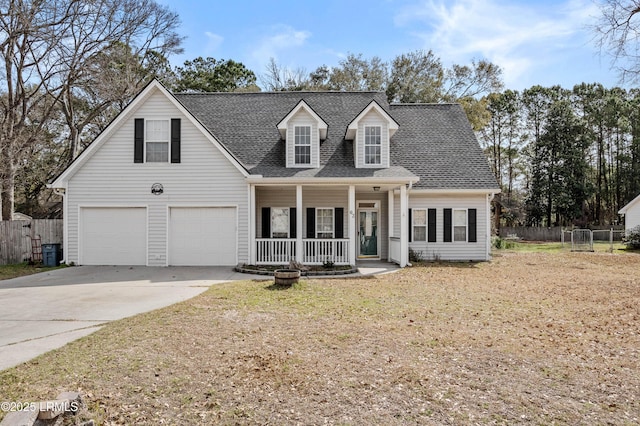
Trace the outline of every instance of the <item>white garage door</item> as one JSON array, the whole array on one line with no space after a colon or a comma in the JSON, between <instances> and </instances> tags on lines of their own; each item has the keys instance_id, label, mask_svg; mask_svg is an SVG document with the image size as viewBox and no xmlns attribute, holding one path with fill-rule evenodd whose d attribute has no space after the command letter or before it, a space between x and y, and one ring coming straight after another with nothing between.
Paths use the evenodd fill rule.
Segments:
<instances>
[{"instance_id":1,"label":"white garage door","mask_svg":"<svg viewBox=\"0 0 640 426\"><path fill-rule=\"evenodd\" d=\"M147 224L145 208L81 208L81 234L80 247L81 253L80 262L85 265L146 265L146 234Z\"/></svg>"},{"instance_id":2,"label":"white garage door","mask_svg":"<svg viewBox=\"0 0 640 426\"><path fill-rule=\"evenodd\" d=\"M169 265L236 265L236 208L219 207L211 208L170 208L169 233Z\"/></svg>"}]
</instances>

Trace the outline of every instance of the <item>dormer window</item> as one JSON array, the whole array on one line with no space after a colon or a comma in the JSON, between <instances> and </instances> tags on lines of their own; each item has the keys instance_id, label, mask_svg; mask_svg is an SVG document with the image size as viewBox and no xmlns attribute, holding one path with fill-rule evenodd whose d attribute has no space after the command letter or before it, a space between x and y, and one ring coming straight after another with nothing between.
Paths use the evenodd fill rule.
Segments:
<instances>
[{"instance_id":1,"label":"dormer window","mask_svg":"<svg viewBox=\"0 0 640 426\"><path fill-rule=\"evenodd\" d=\"M311 165L311 126L295 126L294 129L294 149L295 165Z\"/></svg>"},{"instance_id":2,"label":"dormer window","mask_svg":"<svg viewBox=\"0 0 640 426\"><path fill-rule=\"evenodd\" d=\"M381 164L381 126L365 126L365 137L364 146L365 164L370 165L377 165Z\"/></svg>"},{"instance_id":3,"label":"dormer window","mask_svg":"<svg viewBox=\"0 0 640 426\"><path fill-rule=\"evenodd\" d=\"M316 168L320 167L320 141L327 138L327 124L304 100L300 100L297 104L277 125L281 137L285 142L285 163L287 168Z\"/></svg>"},{"instance_id":4,"label":"dormer window","mask_svg":"<svg viewBox=\"0 0 640 426\"><path fill-rule=\"evenodd\" d=\"M399 126L392 116L374 100L349 123L344 139L353 141L354 163L356 168L386 168L390 167L390 140L394 133L398 130Z\"/></svg>"}]
</instances>

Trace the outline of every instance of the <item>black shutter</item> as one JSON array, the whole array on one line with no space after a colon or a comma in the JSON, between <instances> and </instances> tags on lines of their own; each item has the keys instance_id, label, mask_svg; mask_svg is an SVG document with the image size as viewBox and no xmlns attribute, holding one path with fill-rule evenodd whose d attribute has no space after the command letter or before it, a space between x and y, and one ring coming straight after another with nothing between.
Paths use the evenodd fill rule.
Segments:
<instances>
[{"instance_id":1,"label":"black shutter","mask_svg":"<svg viewBox=\"0 0 640 426\"><path fill-rule=\"evenodd\" d=\"M171 119L171 163L181 163L181 119Z\"/></svg>"},{"instance_id":2,"label":"black shutter","mask_svg":"<svg viewBox=\"0 0 640 426\"><path fill-rule=\"evenodd\" d=\"M334 210L334 232L335 238L344 238L344 208L336 207Z\"/></svg>"},{"instance_id":3,"label":"black shutter","mask_svg":"<svg viewBox=\"0 0 640 426\"><path fill-rule=\"evenodd\" d=\"M428 239L427 237L428 242L436 242L436 209L428 209Z\"/></svg>"},{"instance_id":4,"label":"black shutter","mask_svg":"<svg viewBox=\"0 0 640 426\"><path fill-rule=\"evenodd\" d=\"M138 118L134 120L134 163L144 163L144 119Z\"/></svg>"},{"instance_id":5,"label":"black shutter","mask_svg":"<svg viewBox=\"0 0 640 426\"><path fill-rule=\"evenodd\" d=\"M468 242L477 242L477 209L468 209Z\"/></svg>"},{"instance_id":6,"label":"black shutter","mask_svg":"<svg viewBox=\"0 0 640 426\"><path fill-rule=\"evenodd\" d=\"M444 214L443 227L443 242L452 242L452 209L446 208L442 210Z\"/></svg>"},{"instance_id":7,"label":"black shutter","mask_svg":"<svg viewBox=\"0 0 640 426\"><path fill-rule=\"evenodd\" d=\"M271 211L270 207L263 207L262 210L262 238L271 238L271 231L270 227L271 223Z\"/></svg>"},{"instance_id":8,"label":"black shutter","mask_svg":"<svg viewBox=\"0 0 640 426\"><path fill-rule=\"evenodd\" d=\"M411 242L412 242L412 210L410 207L408 210L408 241Z\"/></svg>"},{"instance_id":9,"label":"black shutter","mask_svg":"<svg viewBox=\"0 0 640 426\"><path fill-rule=\"evenodd\" d=\"M306 221L307 225L306 236L308 238L315 238L315 208L310 207L308 208L307 209L307 216Z\"/></svg>"},{"instance_id":10,"label":"black shutter","mask_svg":"<svg viewBox=\"0 0 640 426\"><path fill-rule=\"evenodd\" d=\"M290 238L296 238L297 236L297 219L296 208L292 206L289 210L289 219L290 225L289 234Z\"/></svg>"}]
</instances>

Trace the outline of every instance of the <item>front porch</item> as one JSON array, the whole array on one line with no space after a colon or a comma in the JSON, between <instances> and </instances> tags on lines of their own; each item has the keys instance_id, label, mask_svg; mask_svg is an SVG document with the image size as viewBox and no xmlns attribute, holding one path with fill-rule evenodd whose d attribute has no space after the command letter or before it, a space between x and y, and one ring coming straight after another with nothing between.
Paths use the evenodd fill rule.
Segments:
<instances>
[{"instance_id":1,"label":"front porch","mask_svg":"<svg viewBox=\"0 0 640 426\"><path fill-rule=\"evenodd\" d=\"M357 261L367 259L393 262L402 267L408 263L408 242L407 229L408 190L406 183L375 182L355 185L336 184L332 185L250 184L250 262L255 265L286 264L293 260L308 265L334 264L339 265L355 265Z\"/></svg>"}]
</instances>

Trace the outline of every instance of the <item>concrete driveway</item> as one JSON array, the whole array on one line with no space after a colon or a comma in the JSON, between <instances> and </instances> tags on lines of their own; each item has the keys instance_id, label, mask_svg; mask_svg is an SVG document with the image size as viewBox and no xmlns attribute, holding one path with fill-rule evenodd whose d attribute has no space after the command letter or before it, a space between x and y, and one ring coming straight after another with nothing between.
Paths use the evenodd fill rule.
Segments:
<instances>
[{"instance_id":1,"label":"concrete driveway","mask_svg":"<svg viewBox=\"0 0 640 426\"><path fill-rule=\"evenodd\" d=\"M211 285L222 282L255 278L263 279L267 278L235 273L230 267L173 267L163 268L111 266L80 266L61 269L13 279L0 281L0 370L12 367L95 331L108 322L167 306L193 297L203 292Z\"/></svg>"}]
</instances>

